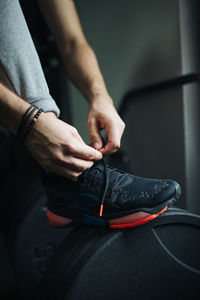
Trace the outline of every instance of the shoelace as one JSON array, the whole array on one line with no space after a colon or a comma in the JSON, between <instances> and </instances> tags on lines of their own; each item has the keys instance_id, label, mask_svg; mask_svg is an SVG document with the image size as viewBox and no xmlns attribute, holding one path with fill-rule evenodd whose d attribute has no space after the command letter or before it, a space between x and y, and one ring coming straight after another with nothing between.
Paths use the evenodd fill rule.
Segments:
<instances>
[{"instance_id":1,"label":"shoelace","mask_svg":"<svg viewBox=\"0 0 200 300\"><path fill-rule=\"evenodd\" d=\"M103 191L100 202L100 207L99 216L102 216L103 214L103 209L106 195L109 187L110 179L110 172L107 164L105 160L103 159L101 160L102 164L103 162L104 168L103 172L105 177L105 182ZM123 173L123 176L120 181L118 181L119 175L116 177L115 181L118 185L126 176L124 176L125 172L121 171L120 172L122 175ZM87 172L88 171L84 172L84 176L87 177ZM78 178L74 180L74 181L78 181ZM94 178L94 184L95 182L95 176ZM114 167L113 170L115 170ZM117 170L118 172L120 171L118 170Z\"/></svg>"},{"instance_id":2,"label":"shoelace","mask_svg":"<svg viewBox=\"0 0 200 300\"><path fill-rule=\"evenodd\" d=\"M104 165L104 171L105 179L105 183L103 192L100 203L100 209L99 216L102 216L103 214L103 210L105 199L106 194L108 190L109 184L109 173L108 169L107 164L104 159L102 161Z\"/></svg>"},{"instance_id":3,"label":"shoelace","mask_svg":"<svg viewBox=\"0 0 200 300\"><path fill-rule=\"evenodd\" d=\"M101 199L100 204L100 209L99 216L102 216L103 212L103 209L105 198L106 195L109 187L109 178L110 174L109 173L109 169L107 164L105 160L103 158L102 161L104 165L105 182L104 189ZM118 184L128 176L128 175L127 173L124 177L125 172L121 171L119 172L124 175L123 176L118 182L119 174L118 176L115 180ZM115 170L114 168L113 170Z\"/></svg>"}]
</instances>

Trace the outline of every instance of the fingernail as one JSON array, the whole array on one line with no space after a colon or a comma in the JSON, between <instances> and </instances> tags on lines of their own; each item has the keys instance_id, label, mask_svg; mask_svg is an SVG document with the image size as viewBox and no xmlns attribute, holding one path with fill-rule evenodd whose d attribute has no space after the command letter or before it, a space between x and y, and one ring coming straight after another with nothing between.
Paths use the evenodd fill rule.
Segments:
<instances>
[{"instance_id":1,"label":"fingernail","mask_svg":"<svg viewBox=\"0 0 200 300\"><path fill-rule=\"evenodd\" d=\"M94 148L97 149L101 146L100 145L97 141L95 144L94 142Z\"/></svg>"}]
</instances>

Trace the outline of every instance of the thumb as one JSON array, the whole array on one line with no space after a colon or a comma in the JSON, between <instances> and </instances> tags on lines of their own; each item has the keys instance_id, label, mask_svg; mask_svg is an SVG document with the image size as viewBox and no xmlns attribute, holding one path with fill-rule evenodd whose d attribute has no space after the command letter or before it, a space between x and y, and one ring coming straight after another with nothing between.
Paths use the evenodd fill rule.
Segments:
<instances>
[{"instance_id":1,"label":"thumb","mask_svg":"<svg viewBox=\"0 0 200 300\"><path fill-rule=\"evenodd\" d=\"M96 121L94 120L93 122L91 119L88 125L89 133L90 134L91 146L98 150L100 150L103 146L103 139L100 132L100 129Z\"/></svg>"}]
</instances>

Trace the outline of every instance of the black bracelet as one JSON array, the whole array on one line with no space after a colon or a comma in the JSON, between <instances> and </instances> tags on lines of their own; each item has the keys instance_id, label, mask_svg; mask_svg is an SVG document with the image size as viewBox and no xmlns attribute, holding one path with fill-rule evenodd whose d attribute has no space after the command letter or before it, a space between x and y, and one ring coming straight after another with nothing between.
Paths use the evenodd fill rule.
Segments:
<instances>
[{"instance_id":1,"label":"black bracelet","mask_svg":"<svg viewBox=\"0 0 200 300\"><path fill-rule=\"evenodd\" d=\"M17 132L17 136L20 140L21 139L22 133L22 132L27 121L34 112L37 108L38 109L35 105L30 105L28 109L25 112L22 118L19 126Z\"/></svg>"},{"instance_id":2,"label":"black bracelet","mask_svg":"<svg viewBox=\"0 0 200 300\"><path fill-rule=\"evenodd\" d=\"M22 137L22 142L24 143L30 131L40 115L43 111L44 111L41 107L36 114L30 122L28 126L26 131L25 132Z\"/></svg>"}]
</instances>

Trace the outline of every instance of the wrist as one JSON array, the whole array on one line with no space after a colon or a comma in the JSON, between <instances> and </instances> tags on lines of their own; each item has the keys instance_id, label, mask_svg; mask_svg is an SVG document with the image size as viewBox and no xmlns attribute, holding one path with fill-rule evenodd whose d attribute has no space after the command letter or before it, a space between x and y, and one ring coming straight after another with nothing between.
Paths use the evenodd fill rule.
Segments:
<instances>
[{"instance_id":1,"label":"wrist","mask_svg":"<svg viewBox=\"0 0 200 300\"><path fill-rule=\"evenodd\" d=\"M113 105L113 102L111 98L107 92L96 92L98 93L94 93L93 96L92 94L90 98L88 98L88 101L90 105L94 105L100 103L107 103L107 102Z\"/></svg>"},{"instance_id":2,"label":"wrist","mask_svg":"<svg viewBox=\"0 0 200 300\"><path fill-rule=\"evenodd\" d=\"M34 105L30 105L22 116L21 119L20 123L17 130L17 137L22 141L20 142L24 143L30 133L30 131L34 131L34 127L36 127L36 131L38 126L41 127L41 123L42 125L47 119L51 121L53 119L57 118L54 112L50 112L44 113L44 111L42 108L38 108L38 107ZM38 123L38 119L42 121Z\"/></svg>"},{"instance_id":3,"label":"wrist","mask_svg":"<svg viewBox=\"0 0 200 300\"><path fill-rule=\"evenodd\" d=\"M34 105L30 105L22 117L17 131L17 136L23 144L27 138L27 137L37 121L43 111L44 111L43 108L38 108L38 107Z\"/></svg>"},{"instance_id":4,"label":"wrist","mask_svg":"<svg viewBox=\"0 0 200 300\"><path fill-rule=\"evenodd\" d=\"M46 131L46 125L50 123L48 122L52 122L56 119L58 119L58 118L54 112L42 112L40 115L40 116L32 129L32 133L30 135L31 137L33 132L36 133L43 132L41 131Z\"/></svg>"},{"instance_id":5,"label":"wrist","mask_svg":"<svg viewBox=\"0 0 200 300\"><path fill-rule=\"evenodd\" d=\"M43 111L40 115L40 116L32 129L32 132L39 132L45 130L46 126L46 125L49 121L51 122L52 120L52 123L54 119L57 119L57 117L55 113L53 112L45 112ZM29 135L32 136L32 134Z\"/></svg>"},{"instance_id":6,"label":"wrist","mask_svg":"<svg viewBox=\"0 0 200 300\"><path fill-rule=\"evenodd\" d=\"M56 114L55 113L50 111L51 112L44 112L42 113L44 117L45 114L46 117L53 118L58 118Z\"/></svg>"}]
</instances>

